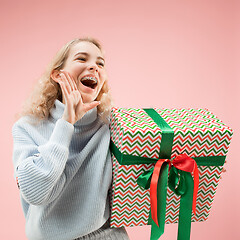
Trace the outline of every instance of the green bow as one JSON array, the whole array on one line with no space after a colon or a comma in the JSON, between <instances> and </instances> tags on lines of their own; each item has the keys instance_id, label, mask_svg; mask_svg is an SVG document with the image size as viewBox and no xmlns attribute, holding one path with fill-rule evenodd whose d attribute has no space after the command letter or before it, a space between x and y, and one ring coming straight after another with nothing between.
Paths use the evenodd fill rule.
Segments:
<instances>
[{"instance_id":1,"label":"green bow","mask_svg":"<svg viewBox=\"0 0 240 240\"><path fill-rule=\"evenodd\" d=\"M180 204L179 219L178 236L178 240L185 240L190 239L191 225L192 204L193 196L193 186L194 186L192 177L190 173L182 171L172 166L168 177L169 165L164 163L161 169L160 176L158 182L157 190L158 208L158 218L159 228L156 224L152 219L150 211L149 222L152 226L151 231L151 240L155 240L159 239L164 232L165 221L166 209L167 185L169 184L169 188L177 195L181 196ZM138 185L139 185L145 189L149 189L153 170L153 168L140 175L137 181Z\"/></svg>"},{"instance_id":2,"label":"green bow","mask_svg":"<svg viewBox=\"0 0 240 240\"><path fill-rule=\"evenodd\" d=\"M181 196L180 203L178 236L178 240L186 240L190 239L191 220L193 193L193 180L190 173L179 170L172 166L168 177L169 165L164 163L161 169L160 176L158 182L157 189L158 209L157 215L159 226L152 220L150 211L148 223L152 225L151 236L151 240L159 239L159 237L164 233L165 219L166 207L167 185L176 194ZM165 121L154 109L143 109L154 121L158 125L162 132L159 158L151 158L122 154L115 144L111 140L110 147L112 152L121 165L128 165L143 164L156 163L160 159L170 159L171 155L174 133L170 126ZM224 164L226 156L210 156L206 157L193 157L198 166L221 166ZM149 189L153 170L153 169L145 172L138 178L137 183L145 189Z\"/></svg>"}]
</instances>

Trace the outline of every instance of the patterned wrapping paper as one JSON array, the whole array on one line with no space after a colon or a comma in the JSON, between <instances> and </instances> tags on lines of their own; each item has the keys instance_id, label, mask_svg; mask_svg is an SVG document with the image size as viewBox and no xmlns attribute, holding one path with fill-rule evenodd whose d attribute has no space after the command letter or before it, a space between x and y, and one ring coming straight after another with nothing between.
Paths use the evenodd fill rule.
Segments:
<instances>
[{"instance_id":1,"label":"patterned wrapping paper","mask_svg":"<svg viewBox=\"0 0 240 240\"><path fill-rule=\"evenodd\" d=\"M230 142L233 133L232 129L227 126L212 113L207 109L194 109L190 108L178 109L163 109L153 108L168 124L174 130L174 135L171 158L173 158L180 154L185 153L191 157L214 156L226 156ZM149 189L145 190L138 186L137 179L143 172L154 167L155 163L130 165L121 165L113 154L111 154L113 165L113 177L111 203L111 216L110 223L111 227L148 225L150 206L150 198ZM160 150L162 131L149 115L143 109L127 108L119 108L113 107L111 114L111 139L122 154L152 158L158 158ZM197 198L196 215L192 214L191 222L200 221L204 221L208 218L223 166L198 166L199 174L199 185ZM165 223L177 223L179 216L180 197L167 188L167 199Z\"/></svg>"}]
</instances>

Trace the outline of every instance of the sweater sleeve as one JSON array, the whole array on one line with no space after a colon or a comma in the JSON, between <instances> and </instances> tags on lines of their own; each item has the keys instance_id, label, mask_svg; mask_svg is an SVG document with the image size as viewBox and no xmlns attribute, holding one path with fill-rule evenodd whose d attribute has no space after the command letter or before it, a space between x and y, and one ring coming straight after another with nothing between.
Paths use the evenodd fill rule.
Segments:
<instances>
[{"instance_id":1,"label":"sweater sleeve","mask_svg":"<svg viewBox=\"0 0 240 240\"><path fill-rule=\"evenodd\" d=\"M40 134L34 129L30 132L25 130L24 124L19 123L13 124L12 132L14 143L13 152L14 174L18 181L19 188L22 196L28 203L35 205L44 205L53 201L59 194L63 188L66 181L66 177L64 173L65 166L69 155L69 147L74 129L74 126L62 119L58 119L56 123L50 138L46 144L38 146L34 141L34 134Z\"/></svg>"}]
</instances>

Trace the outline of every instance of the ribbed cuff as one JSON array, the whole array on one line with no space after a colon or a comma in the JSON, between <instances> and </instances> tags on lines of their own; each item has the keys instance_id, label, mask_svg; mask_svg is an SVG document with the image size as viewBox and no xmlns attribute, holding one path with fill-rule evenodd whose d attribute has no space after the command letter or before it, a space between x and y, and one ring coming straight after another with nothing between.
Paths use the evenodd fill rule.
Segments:
<instances>
[{"instance_id":1,"label":"ribbed cuff","mask_svg":"<svg viewBox=\"0 0 240 240\"><path fill-rule=\"evenodd\" d=\"M69 147L72 137L74 130L74 126L70 123L61 118L57 120L52 134L50 138L50 142L54 142L64 146Z\"/></svg>"}]
</instances>

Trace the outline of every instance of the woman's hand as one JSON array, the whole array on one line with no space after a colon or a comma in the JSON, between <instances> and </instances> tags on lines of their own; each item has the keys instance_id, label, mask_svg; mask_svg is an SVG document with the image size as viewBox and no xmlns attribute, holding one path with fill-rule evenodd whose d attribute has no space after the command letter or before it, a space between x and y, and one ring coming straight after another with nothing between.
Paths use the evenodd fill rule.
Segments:
<instances>
[{"instance_id":1,"label":"woman's hand","mask_svg":"<svg viewBox=\"0 0 240 240\"><path fill-rule=\"evenodd\" d=\"M226 171L226 170L223 166L222 173L225 173ZM220 176L220 179L222 179L222 176ZM228 161L225 161L225 165L227 162Z\"/></svg>"},{"instance_id":2,"label":"woman's hand","mask_svg":"<svg viewBox=\"0 0 240 240\"><path fill-rule=\"evenodd\" d=\"M72 124L76 123L79 120L90 110L94 108L100 104L100 102L98 101L94 101L90 103L83 103L80 91L77 88L76 84L74 80L70 75L70 74L65 71L61 70L60 73L60 80L59 78L58 82L60 85L62 91L63 99L64 97L65 109L62 118Z\"/></svg>"}]
</instances>

